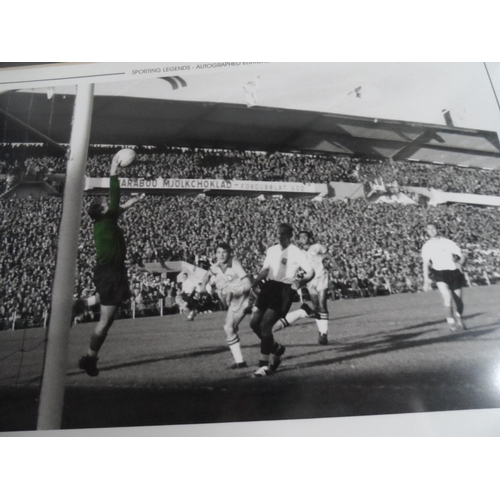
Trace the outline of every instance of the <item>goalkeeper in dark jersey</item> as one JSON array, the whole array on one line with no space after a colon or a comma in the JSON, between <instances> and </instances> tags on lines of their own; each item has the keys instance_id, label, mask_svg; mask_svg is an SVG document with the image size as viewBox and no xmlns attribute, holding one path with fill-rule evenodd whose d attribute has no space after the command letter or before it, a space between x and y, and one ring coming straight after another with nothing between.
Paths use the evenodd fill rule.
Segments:
<instances>
[{"instance_id":1,"label":"goalkeeper in dark jersey","mask_svg":"<svg viewBox=\"0 0 500 500\"><path fill-rule=\"evenodd\" d=\"M94 272L94 283L96 287L96 299L101 305L101 317L91 337L88 353L79 360L79 368L85 370L89 376L97 376L99 372L97 367L98 353L116 316L120 303L128 300L131 296L125 263L126 255L126 244L122 229L118 226L118 218L126 210L145 197L144 193L137 197L131 198L120 207L120 187L117 173L120 165L120 161L115 154L110 169L110 179L109 206L105 199L93 202L89 208L88 213L94 223L93 234L96 251L96 266Z\"/></svg>"}]
</instances>

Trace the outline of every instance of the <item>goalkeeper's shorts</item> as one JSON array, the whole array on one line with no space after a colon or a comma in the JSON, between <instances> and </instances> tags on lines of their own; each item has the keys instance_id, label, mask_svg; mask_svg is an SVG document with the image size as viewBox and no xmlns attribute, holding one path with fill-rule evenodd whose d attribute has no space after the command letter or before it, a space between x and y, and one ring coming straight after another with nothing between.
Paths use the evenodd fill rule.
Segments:
<instances>
[{"instance_id":1,"label":"goalkeeper's shorts","mask_svg":"<svg viewBox=\"0 0 500 500\"><path fill-rule=\"evenodd\" d=\"M108 265L98 265L95 267L93 280L102 305L117 305L130 299L131 297L131 293L128 280L127 271L125 267L116 267Z\"/></svg>"}]
</instances>

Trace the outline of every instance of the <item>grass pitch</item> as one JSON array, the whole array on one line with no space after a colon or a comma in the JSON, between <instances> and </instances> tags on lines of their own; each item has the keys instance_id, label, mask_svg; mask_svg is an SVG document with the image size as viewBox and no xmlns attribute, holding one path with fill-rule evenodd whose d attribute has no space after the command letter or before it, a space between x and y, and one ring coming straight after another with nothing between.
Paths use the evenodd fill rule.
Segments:
<instances>
[{"instance_id":1,"label":"grass pitch","mask_svg":"<svg viewBox=\"0 0 500 500\"><path fill-rule=\"evenodd\" d=\"M180 315L116 321L100 353L100 376L91 378L77 368L78 358L86 352L93 323L71 327L63 418L63 429L233 422L388 414L500 407L500 315L498 309L500 286L464 289L466 331L451 334L445 322L440 297L437 292L398 295L330 302L329 346L318 346L316 325L314 319L304 319L275 335L287 348L280 369L272 376L262 379L252 378L259 356L259 341L250 329L248 318L243 319L239 334L248 369L229 370L232 360L222 328L226 313L200 314L192 322ZM43 362L45 330L33 329L0 333L0 432L35 430Z\"/></svg>"}]
</instances>

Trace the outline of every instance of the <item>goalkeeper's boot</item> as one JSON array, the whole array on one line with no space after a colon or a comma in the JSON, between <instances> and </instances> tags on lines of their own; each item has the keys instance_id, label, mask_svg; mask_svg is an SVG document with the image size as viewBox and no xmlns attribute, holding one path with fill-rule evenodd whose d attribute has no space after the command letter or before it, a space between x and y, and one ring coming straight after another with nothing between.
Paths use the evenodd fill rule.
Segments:
<instances>
[{"instance_id":1,"label":"goalkeeper's boot","mask_svg":"<svg viewBox=\"0 0 500 500\"><path fill-rule=\"evenodd\" d=\"M89 376L94 377L99 374L99 370L97 367L97 362L98 358L93 356L86 355L79 359L79 365L78 363L79 368L85 371Z\"/></svg>"}]
</instances>

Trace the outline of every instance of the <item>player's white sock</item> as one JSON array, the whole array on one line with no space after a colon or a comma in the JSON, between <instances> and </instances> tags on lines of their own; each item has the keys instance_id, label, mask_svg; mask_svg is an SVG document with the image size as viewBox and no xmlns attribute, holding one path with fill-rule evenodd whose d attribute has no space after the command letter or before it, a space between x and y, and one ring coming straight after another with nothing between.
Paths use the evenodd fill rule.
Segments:
<instances>
[{"instance_id":1,"label":"player's white sock","mask_svg":"<svg viewBox=\"0 0 500 500\"><path fill-rule=\"evenodd\" d=\"M452 317L447 317L447 321L449 325L451 325L455 323L455 319Z\"/></svg>"},{"instance_id":2,"label":"player's white sock","mask_svg":"<svg viewBox=\"0 0 500 500\"><path fill-rule=\"evenodd\" d=\"M327 334L328 332L328 320L329 316L328 313L321 313L320 311L319 315L319 319L316 319L318 330L321 334Z\"/></svg>"},{"instance_id":3,"label":"player's white sock","mask_svg":"<svg viewBox=\"0 0 500 500\"><path fill-rule=\"evenodd\" d=\"M227 343L229 347L234 359L236 363L241 363L243 362L243 358L241 348L240 340L237 334L235 334L231 339L227 339Z\"/></svg>"},{"instance_id":4,"label":"player's white sock","mask_svg":"<svg viewBox=\"0 0 500 500\"><path fill-rule=\"evenodd\" d=\"M87 354L92 357L97 357L97 355L98 353L89 348Z\"/></svg>"}]
</instances>

